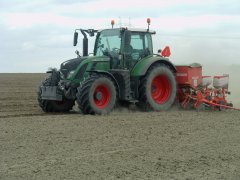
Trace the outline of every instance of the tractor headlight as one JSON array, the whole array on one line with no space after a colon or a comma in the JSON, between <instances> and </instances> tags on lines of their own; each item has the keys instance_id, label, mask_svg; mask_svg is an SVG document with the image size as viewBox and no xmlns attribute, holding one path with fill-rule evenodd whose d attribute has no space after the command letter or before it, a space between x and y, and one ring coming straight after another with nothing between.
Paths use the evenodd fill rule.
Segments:
<instances>
[{"instance_id":1,"label":"tractor headlight","mask_svg":"<svg viewBox=\"0 0 240 180\"><path fill-rule=\"evenodd\" d=\"M68 79L71 78L71 77L74 73L75 71L74 70L69 72L67 77Z\"/></svg>"}]
</instances>

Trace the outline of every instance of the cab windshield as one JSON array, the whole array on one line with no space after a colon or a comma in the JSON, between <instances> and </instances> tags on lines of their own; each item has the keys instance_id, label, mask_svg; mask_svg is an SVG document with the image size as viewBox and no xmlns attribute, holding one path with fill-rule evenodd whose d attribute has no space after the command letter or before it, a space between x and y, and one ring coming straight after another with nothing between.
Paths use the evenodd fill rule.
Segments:
<instances>
[{"instance_id":1,"label":"cab windshield","mask_svg":"<svg viewBox=\"0 0 240 180\"><path fill-rule=\"evenodd\" d=\"M121 39L120 30L118 29L108 29L100 32L100 33L97 37L95 44L95 48L94 53L95 56L102 56L108 54L113 51L117 53L119 53L121 46Z\"/></svg>"}]
</instances>

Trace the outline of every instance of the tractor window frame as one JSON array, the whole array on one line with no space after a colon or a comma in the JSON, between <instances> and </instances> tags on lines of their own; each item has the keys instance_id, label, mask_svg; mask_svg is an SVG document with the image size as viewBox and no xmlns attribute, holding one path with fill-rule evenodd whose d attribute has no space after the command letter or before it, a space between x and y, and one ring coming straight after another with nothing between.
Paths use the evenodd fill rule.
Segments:
<instances>
[{"instance_id":1,"label":"tractor window frame","mask_svg":"<svg viewBox=\"0 0 240 180\"><path fill-rule=\"evenodd\" d=\"M98 32L96 38L94 48L94 56L101 56L105 55L103 53L99 55L97 54L98 52L99 46L98 48L99 44L99 39L101 35L107 31L110 31L110 33L117 34L119 42L117 49L119 49L120 52L122 48L122 34L119 29L104 29L106 30L102 30L101 32ZM104 49L108 49L109 47L101 47ZM115 37L114 35L112 36L111 35L108 37ZM107 42L106 44L110 44L112 43ZM107 36L108 35L104 36L102 37L107 37ZM110 49L111 51L111 48L114 48L112 47L110 47ZM108 46L110 45L106 45Z\"/></svg>"}]
</instances>

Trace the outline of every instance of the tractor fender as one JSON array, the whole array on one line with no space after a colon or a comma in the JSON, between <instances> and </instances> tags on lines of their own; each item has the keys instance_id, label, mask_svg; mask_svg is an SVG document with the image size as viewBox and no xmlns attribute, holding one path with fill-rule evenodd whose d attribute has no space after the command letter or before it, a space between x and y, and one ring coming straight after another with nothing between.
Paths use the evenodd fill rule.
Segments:
<instances>
[{"instance_id":1,"label":"tractor fender","mask_svg":"<svg viewBox=\"0 0 240 180\"><path fill-rule=\"evenodd\" d=\"M133 68L131 72L131 76L144 76L150 67L154 65L155 64L163 64L169 66L171 70L172 70L175 74L177 70L176 69L175 65L170 61L168 60L170 59L159 56L153 56L151 57L147 57L139 61Z\"/></svg>"},{"instance_id":2,"label":"tractor fender","mask_svg":"<svg viewBox=\"0 0 240 180\"><path fill-rule=\"evenodd\" d=\"M92 70L87 72L91 73L100 74L101 74L106 76L110 78L114 83L117 87L116 88L118 89L116 89L118 93L118 97L120 94L120 90L119 85L115 77L110 73L106 71L100 70Z\"/></svg>"}]
</instances>

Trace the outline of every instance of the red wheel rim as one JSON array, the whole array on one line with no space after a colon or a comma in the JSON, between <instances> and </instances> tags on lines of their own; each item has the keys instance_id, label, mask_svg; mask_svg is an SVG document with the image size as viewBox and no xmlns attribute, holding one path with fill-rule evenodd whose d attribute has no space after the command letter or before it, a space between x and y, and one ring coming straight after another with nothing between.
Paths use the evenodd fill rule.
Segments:
<instances>
[{"instance_id":1,"label":"red wheel rim","mask_svg":"<svg viewBox=\"0 0 240 180\"><path fill-rule=\"evenodd\" d=\"M101 85L97 86L94 92L94 102L97 107L101 109L106 108L108 105L110 101L111 96L109 88L105 85Z\"/></svg>"},{"instance_id":2,"label":"red wheel rim","mask_svg":"<svg viewBox=\"0 0 240 180\"><path fill-rule=\"evenodd\" d=\"M158 75L152 80L151 89L151 94L154 101L159 104L163 104L169 99L171 91L171 85L169 80L167 76L163 75Z\"/></svg>"}]
</instances>

